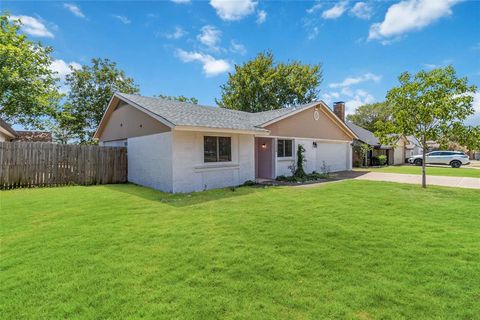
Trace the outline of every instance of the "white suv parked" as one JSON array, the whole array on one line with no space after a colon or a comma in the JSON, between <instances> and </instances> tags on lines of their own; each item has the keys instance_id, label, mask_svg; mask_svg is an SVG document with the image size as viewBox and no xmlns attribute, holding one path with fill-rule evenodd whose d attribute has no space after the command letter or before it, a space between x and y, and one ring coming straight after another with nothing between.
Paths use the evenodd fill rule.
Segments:
<instances>
[{"instance_id":1,"label":"white suv parked","mask_svg":"<svg viewBox=\"0 0 480 320\"><path fill-rule=\"evenodd\" d=\"M433 151L426 154L426 164L440 164L449 165L453 168L460 168L461 165L465 165L470 164L469 157L462 152L450 151ZM408 159L410 164L414 164L418 166L422 165L422 155L417 155Z\"/></svg>"}]
</instances>

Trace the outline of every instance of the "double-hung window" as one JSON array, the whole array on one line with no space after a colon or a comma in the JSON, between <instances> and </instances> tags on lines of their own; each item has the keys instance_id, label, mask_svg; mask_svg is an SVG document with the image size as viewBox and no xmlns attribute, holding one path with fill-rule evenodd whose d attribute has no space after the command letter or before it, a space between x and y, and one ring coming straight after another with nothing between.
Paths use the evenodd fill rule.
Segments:
<instances>
[{"instance_id":1,"label":"double-hung window","mask_svg":"<svg viewBox=\"0 0 480 320\"><path fill-rule=\"evenodd\" d=\"M293 155L293 140L282 139L278 139L277 142L277 157L281 158L292 157Z\"/></svg>"},{"instance_id":2,"label":"double-hung window","mask_svg":"<svg viewBox=\"0 0 480 320\"><path fill-rule=\"evenodd\" d=\"M231 139L232 138L228 137L204 136L204 163L211 162L226 162L231 161Z\"/></svg>"}]
</instances>

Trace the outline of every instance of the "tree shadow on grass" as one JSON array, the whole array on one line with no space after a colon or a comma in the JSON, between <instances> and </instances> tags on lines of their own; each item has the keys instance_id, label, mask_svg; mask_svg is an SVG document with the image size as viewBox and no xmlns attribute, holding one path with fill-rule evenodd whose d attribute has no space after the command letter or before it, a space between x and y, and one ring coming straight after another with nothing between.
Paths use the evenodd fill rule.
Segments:
<instances>
[{"instance_id":1,"label":"tree shadow on grass","mask_svg":"<svg viewBox=\"0 0 480 320\"><path fill-rule=\"evenodd\" d=\"M167 193L147 187L137 185L130 183L125 184L115 184L105 185L104 187L116 192L121 192L133 196L142 198L151 201L159 202L176 207L185 207L228 198L245 196L252 193L257 192L259 188L243 186L241 187L216 189L198 192L186 193L179 193L175 194Z\"/></svg>"}]
</instances>

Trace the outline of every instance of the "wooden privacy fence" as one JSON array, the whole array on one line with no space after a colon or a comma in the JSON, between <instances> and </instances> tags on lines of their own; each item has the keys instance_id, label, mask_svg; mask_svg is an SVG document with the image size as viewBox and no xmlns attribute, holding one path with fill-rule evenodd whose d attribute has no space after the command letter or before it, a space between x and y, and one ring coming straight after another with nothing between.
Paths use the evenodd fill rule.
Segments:
<instances>
[{"instance_id":1,"label":"wooden privacy fence","mask_svg":"<svg viewBox=\"0 0 480 320\"><path fill-rule=\"evenodd\" d=\"M127 149L123 147L106 147L83 145L68 145L33 142L0 142L0 189L7 189L23 187L46 186L58 186L75 184L80 185L123 183L127 182Z\"/></svg>"}]
</instances>

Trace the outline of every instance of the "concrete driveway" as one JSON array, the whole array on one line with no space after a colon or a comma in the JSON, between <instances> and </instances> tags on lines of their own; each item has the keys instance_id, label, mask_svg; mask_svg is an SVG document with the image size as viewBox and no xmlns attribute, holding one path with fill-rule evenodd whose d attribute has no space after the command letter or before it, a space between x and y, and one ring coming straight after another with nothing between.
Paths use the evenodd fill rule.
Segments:
<instances>
[{"instance_id":1,"label":"concrete driveway","mask_svg":"<svg viewBox=\"0 0 480 320\"><path fill-rule=\"evenodd\" d=\"M435 185L440 186L455 187L476 189L480 189L480 178L462 177L431 176L427 175L427 185ZM385 181L390 182L394 182L412 184L421 184L422 175L404 174L387 173L375 172L369 172L362 175L352 178L359 180Z\"/></svg>"}]
</instances>

